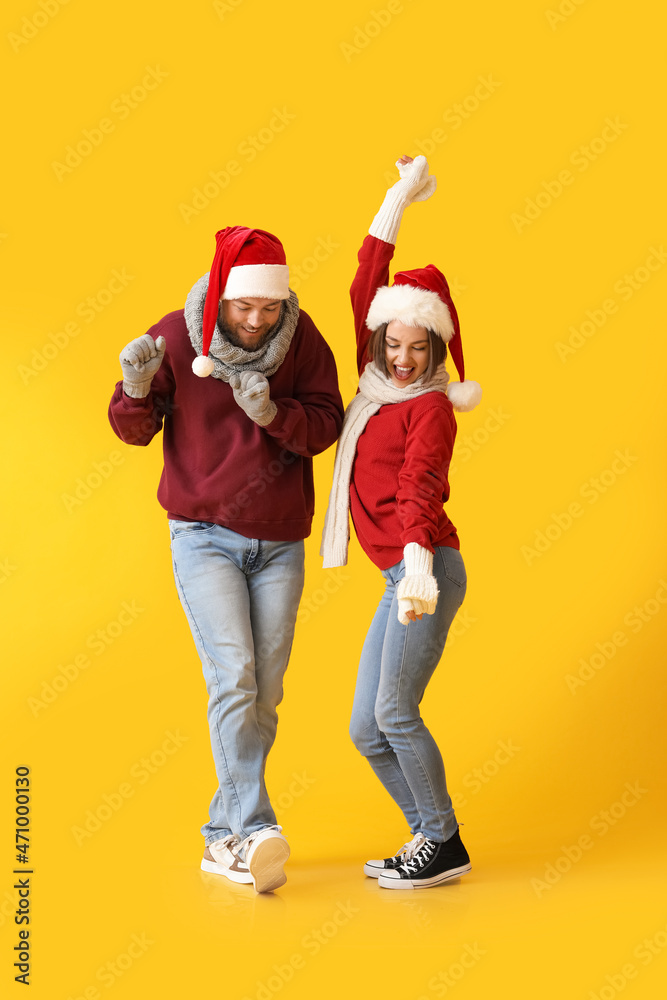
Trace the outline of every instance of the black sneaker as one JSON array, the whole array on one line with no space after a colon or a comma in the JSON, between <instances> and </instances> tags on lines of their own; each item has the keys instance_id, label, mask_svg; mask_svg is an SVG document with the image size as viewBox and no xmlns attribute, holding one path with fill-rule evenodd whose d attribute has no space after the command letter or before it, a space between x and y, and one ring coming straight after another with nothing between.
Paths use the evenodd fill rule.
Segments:
<instances>
[{"instance_id":1,"label":"black sneaker","mask_svg":"<svg viewBox=\"0 0 667 1000\"><path fill-rule=\"evenodd\" d=\"M378 886L391 889L409 889L433 887L471 871L470 859L457 830L453 837L443 843L425 839L422 846L411 859L407 859L394 868L385 870L378 877Z\"/></svg>"},{"instance_id":2,"label":"black sneaker","mask_svg":"<svg viewBox=\"0 0 667 1000\"><path fill-rule=\"evenodd\" d=\"M405 861L412 858L417 851L424 843L426 839L422 833L418 832L413 839L402 846L395 856L381 860L370 860L365 863L363 870L365 875L374 878L378 878L384 872L389 869L395 869Z\"/></svg>"}]
</instances>

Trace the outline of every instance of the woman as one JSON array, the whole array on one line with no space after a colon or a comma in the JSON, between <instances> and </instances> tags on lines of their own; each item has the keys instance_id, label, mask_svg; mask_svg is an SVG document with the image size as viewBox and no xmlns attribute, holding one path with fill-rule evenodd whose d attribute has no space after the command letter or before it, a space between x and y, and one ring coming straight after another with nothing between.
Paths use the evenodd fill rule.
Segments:
<instances>
[{"instance_id":1,"label":"woman","mask_svg":"<svg viewBox=\"0 0 667 1000\"><path fill-rule=\"evenodd\" d=\"M470 859L460 839L439 750L420 717L419 704L444 648L447 632L465 594L466 576L456 531L442 508L449 495L447 476L456 430L453 409L472 409L482 396L479 384L465 381L457 314L444 276L433 266L396 274L392 288L388 287L389 267L404 208L414 200L426 200L436 188L424 156L398 160L400 180L389 190L359 253L359 266L351 290L358 350L359 392L347 410L337 454L322 549L325 567L346 564L349 508L361 546L385 577L386 589L369 630L361 656L351 724L351 738L403 812L412 837L392 858L365 863L364 872L385 888L408 889L435 886L470 870ZM450 386L444 364L448 343L462 382Z\"/></svg>"}]
</instances>

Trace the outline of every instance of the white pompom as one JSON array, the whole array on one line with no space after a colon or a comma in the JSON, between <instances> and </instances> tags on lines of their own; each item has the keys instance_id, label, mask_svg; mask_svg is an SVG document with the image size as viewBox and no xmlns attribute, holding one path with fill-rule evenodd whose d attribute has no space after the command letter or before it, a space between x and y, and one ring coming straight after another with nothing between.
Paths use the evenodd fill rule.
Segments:
<instances>
[{"instance_id":1,"label":"white pompom","mask_svg":"<svg viewBox=\"0 0 667 1000\"><path fill-rule=\"evenodd\" d=\"M447 387L446 393L456 411L461 412L465 412L470 411L476 407L482 398L482 390L480 385L475 381L467 380L463 383L459 382L450 383Z\"/></svg>"},{"instance_id":2,"label":"white pompom","mask_svg":"<svg viewBox=\"0 0 667 1000\"><path fill-rule=\"evenodd\" d=\"M214 371L214 364L211 358L202 355L197 357L196 357L192 364L192 369L195 374L200 377L207 377Z\"/></svg>"}]
</instances>

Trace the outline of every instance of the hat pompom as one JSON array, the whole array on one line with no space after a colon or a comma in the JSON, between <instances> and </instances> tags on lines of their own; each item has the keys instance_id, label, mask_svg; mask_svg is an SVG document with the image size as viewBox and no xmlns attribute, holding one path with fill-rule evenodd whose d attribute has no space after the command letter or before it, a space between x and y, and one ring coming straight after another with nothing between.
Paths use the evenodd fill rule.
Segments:
<instances>
[{"instance_id":1,"label":"hat pompom","mask_svg":"<svg viewBox=\"0 0 667 1000\"><path fill-rule=\"evenodd\" d=\"M196 357L192 363L192 369L195 375L202 377L206 377L212 374L214 370L214 363L211 358L203 355Z\"/></svg>"},{"instance_id":2,"label":"hat pompom","mask_svg":"<svg viewBox=\"0 0 667 1000\"><path fill-rule=\"evenodd\" d=\"M449 383L447 387L446 393L455 410L459 412L467 412L473 410L481 400L482 396L482 388L478 382L471 380L466 380L463 382L457 382Z\"/></svg>"}]
</instances>

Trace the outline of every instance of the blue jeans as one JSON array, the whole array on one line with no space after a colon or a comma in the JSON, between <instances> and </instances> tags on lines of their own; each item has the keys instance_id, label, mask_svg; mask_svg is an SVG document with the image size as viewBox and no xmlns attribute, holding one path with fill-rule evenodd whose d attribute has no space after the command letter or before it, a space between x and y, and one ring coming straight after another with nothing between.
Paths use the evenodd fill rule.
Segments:
<instances>
[{"instance_id":1,"label":"blue jeans","mask_svg":"<svg viewBox=\"0 0 667 1000\"><path fill-rule=\"evenodd\" d=\"M209 807L210 820L201 828L207 845L232 833L242 840L253 832L277 823L268 795L264 779L266 758L276 736L277 707L283 696L283 678L291 650L297 612L304 581L304 541L278 542L247 538L227 528L212 523L169 520L175 583L201 660L208 693L208 717L212 750L219 786Z\"/></svg>"},{"instance_id":2,"label":"blue jeans","mask_svg":"<svg viewBox=\"0 0 667 1000\"><path fill-rule=\"evenodd\" d=\"M457 823L446 785L444 766L439 749L420 716L419 706L428 683L441 657L449 628L464 598L466 587L466 573L460 551L449 547L435 549L433 571L440 591L435 612L405 626L398 622L396 587L406 573L403 560L384 572L386 587L363 646L353 707L350 731L353 742L370 763L377 776L404 814L413 835L418 832L437 842L447 841L457 831Z\"/></svg>"}]
</instances>

